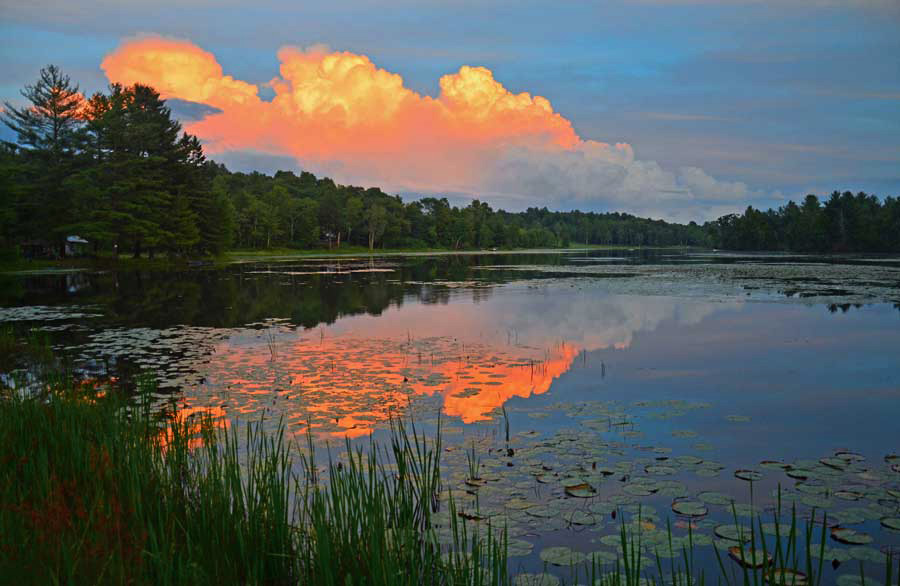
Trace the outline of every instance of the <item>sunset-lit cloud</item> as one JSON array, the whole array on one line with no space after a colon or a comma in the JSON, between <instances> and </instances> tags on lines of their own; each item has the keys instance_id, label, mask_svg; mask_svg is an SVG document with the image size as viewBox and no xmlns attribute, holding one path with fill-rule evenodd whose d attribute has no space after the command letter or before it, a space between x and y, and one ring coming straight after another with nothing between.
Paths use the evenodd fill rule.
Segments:
<instances>
[{"instance_id":1,"label":"sunset-lit cloud","mask_svg":"<svg viewBox=\"0 0 900 586\"><path fill-rule=\"evenodd\" d=\"M383 186L389 190L466 193L502 203L519 199L529 203L603 202L634 211L657 212L661 205L675 201L691 206L704 201L725 203L754 196L744 184L719 181L696 167L669 172L654 162L637 160L631 144L610 144L581 137L545 97L509 91L486 67L465 66L440 78L440 92L435 98L408 89L402 76L378 67L367 56L315 46L305 49L284 46L278 53L281 74L266 84L275 94L271 100L262 99L259 86L227 76L213 54L189 42L152 36L127 41L105 58L101 66L110 81L124 84L143 83L156 87L165 98L175 98L216 108L197 121L186 121L186 130L201 137L211 155L234 151L249 151L292 156L302 168L334 176L340 182Z\"/></svg>"}]
</instances>

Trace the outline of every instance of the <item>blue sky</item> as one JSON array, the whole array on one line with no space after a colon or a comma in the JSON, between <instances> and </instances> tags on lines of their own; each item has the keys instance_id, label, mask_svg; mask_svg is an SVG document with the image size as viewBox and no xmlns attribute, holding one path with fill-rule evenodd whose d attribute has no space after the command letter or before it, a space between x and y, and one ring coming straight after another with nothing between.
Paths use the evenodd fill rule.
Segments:
<instances>
[{"instance_id":1,"label":"blue sky","mask_svg":"<svg viewBox=\"0 0 900 586\"><path fill-rule=\"evenodd\" d=\"M18 89L34 80L41 65L57 63L90 93L108 83L98 64L126 38L148 33L189 40L214 54L228 75L260 85L278 75L277 50L284 45L308 46L316 43L369 56L377 66L402 75L407 88L432 96L439 94L438 79L464 65L484 65L511 91L544 95L584 139L631 144L637 157L675 173L684 168L698 168L720 181L745 183L747 190L741 201L707 202L706 206L674 202L636 205L634 211L679 218L708 215L749 204L768 206L811 192L825 194L834 189L864 190L882 195L900 194L900 0L782 0L778 1L644 0L597 2L411 2L337 1L319 3L267 1L255 3L163 0L152 3L106 0L12 3L3 0L0 22L4 42L0 64L0 99L19 103ZM292 162L283 156L235 152L221 156L232 167L257 167L266 170ZM551 207L612 208L622 202L601 197L574 199L564 195L549 198ZM496 205L516 207L499 196Z\"/></svg>"}]
</instances>

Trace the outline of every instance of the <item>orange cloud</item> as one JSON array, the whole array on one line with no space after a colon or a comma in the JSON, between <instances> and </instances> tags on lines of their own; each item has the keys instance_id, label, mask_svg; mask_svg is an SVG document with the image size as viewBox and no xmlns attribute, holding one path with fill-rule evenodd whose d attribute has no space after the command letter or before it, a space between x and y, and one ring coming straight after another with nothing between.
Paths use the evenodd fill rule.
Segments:
<instances>
[{"instance_id":1,"label":"orange cloud","mask_svg":"<svg viewBox=\"0 0 900 586\"><path fill-rule=\"evenodd\" d=\"M221 67L212 54L203 50L189 42L150 37L124 44L102 61L101 66L110 81L127 85L138 83L152 85L165 98L173 97L206 104L219 108L252 102L259 103L257 87L224 75Z\"/></svg>"},{"instance_id":2,"label":"orange cloud","mask_svg":"<svg viewBox=\"0 0 900 586\"><path fill-rule=\"evenodd\" d=\"M219 111L186 125L186 130L201 137L210 155L231 151L254 151L297 159L300 167L348 183L378 185L390 191L457 192L492 198L508 196L529 204L599 200L612 207L634 213L677 218L715 217L740 208L739 200L763 197L743 184L721 181L694 167L669 172L653 161L637 160L629 143L609 144L579 137L570 121L555 111L547 98L508 91L486 67L465 66L441 78L438 97L425 96L407 88L401 75L379 68L365 55L335 51L319 46L309 48L283 47L278 53L279 75L264 85L275 91L272 100L261 99L258 86L226 75L214 55L189 42L156 37L147 37L125 42L100 64L110 81L128 84L139 82L154 86L164 96L210 105Z\"/></svg>"},{"instance_id":3,"label":"orange cloud","mask_svg":"<svg viewBox=\"0 0 900 586\"><path fill-rule=\"evenodd\" d=\"M268 83L276 94L271 101L261 100L255 85L226 76L214 56L189 42L150 37L126 42L104 59L101 66L111 81L126 84L140 82L154 86L163 96L207 104L222 111L187 126L187 130L203 138L210 153L248 149L295 157L304 167L329 170L344 180L375 182L397 188L452 189L467 190L483 188L488 178L484 176L493 161L499 161L506 150L513 147L542 151L566 151L586 145L615 154L619 149L579 138L569 121L554 111L548 99L526 93L513 94L496 80L488 68L464 66L440 79L441 94L436 98L424 96L406 87L402 76L377 67L367 56L346 52L334 52L318 47L305 50L287 46L279 51L280 75Z\"/></svg>"}]
</instances>

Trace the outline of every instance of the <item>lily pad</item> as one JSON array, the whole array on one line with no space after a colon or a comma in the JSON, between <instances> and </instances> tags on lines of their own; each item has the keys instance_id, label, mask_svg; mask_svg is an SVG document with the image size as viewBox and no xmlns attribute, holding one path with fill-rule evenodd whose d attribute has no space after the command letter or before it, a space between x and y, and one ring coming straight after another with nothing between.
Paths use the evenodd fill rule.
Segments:
<instances>
[{"instance_id":1,"label":"lily pad","mask_svg":"<svg viewBox=\"0 0 900 586\"><path fill-rule=\"evenodd\" d=\"M583 483L573 486L569 486L565 488L565 493L571 497L582 498L589 498L596 495L596 490L592 486L587 483Z\"/></svg>"},{"instance_id":2,"label":"lily pad","mask_svg":"<svg viewBox=\"0 0 900 586\"><path fill-rule=\"evenodd\" d=\"M866 561L878 564L885 564L886 555L882 552L872 547L860 546L850 548L850 554L852 558L861 561Z\"/></svg>"},{"instance_id":3,"label":"lily pad","mask_svg":"<svg viewBox=\"0 0 900 586\"><path fill-rule=\"evenodd\" d=\"M709 512L707 507L703 502L688 500L676 500L671 507L676 514L687 517L700 517L704 516Z\"/></svg>"},{"instance_id":4,"label":"lily pad","mask_svg":"<svg viewBox=\"0 0 900 586\"><path fill-rule=\"evenodd\" d=\"M802 503L810 507L821 509L828 509L833 505L833 501L824 497L816 495L804 495L798 500Z\"/></svg>"},{"instance_id":5,"label":"lily pad","mask_svg":"<svg viewBox=\"0 0 900 586\"><path fill-rule=\"evenodd\" d=\"M599 540L601 544L611 547L621 547L622 543L621 536L620 534L612 534L601 537Z\"/></svg>"},{"instance_id":6,"label":"lily pad","mask_svg":"<svg viewBox=\"0 0 900 586\"><path fill-rule=\"evenodd\" d=\"M540 559L545 562L553 565L562 566L571 566L579 564L586 560L585 554L575 551L570 548L562 546L555 546L543 549L540 553Z\"/></svg>"},{"instance_id":7,"label":"lily pad","mask_svg":"<svg viewBox=\"0 0 900 586\"><path fill-rule=\"evenodd\" d=\"M740 469L736 470L734 474L736 478L750 482L761 480L763 478L763 474L758 471L746 469Z\"/></svg>"},{"instance_id":8,"label":"lily pad","mask_svg":"<svg viewBox=\"0 0 900 586\"><path fill-rule=\"evenodd\" d=\"M595 517L589 513L582 511L574 511L571 515L567 515L565 518L568 522L574 525L594 525L596 521Z\"/></svg>"},{"instance_id":9,"label":"lily pad","mask_svg":"<svg viewBox=\"0 0 900 586\"><path fill-rule=\"evenodd\" d=\"M682 455L674 458L674 460L683 465L691 466L698 465L703 462L703 459L695 456L689 455Z\"/></svg>"},{"instance_id":10,"label":"lily pad","mask_svg":"<svg viewBox=\"0 0 900 586\"><path fill-rule=\"evenodd\" d=\"M704 503L716 505L722 505L731 504L734 500L732 497L723 493L710 491L698 493L697 498Z\"/></svg>"},{"instance_id":11,"label":"lily pad","mask_svg":"<svg viewBox=\"0 0 900 586\"><path fill-rule=\"evenodd\" d=\"M601 564L611 564L616 562L619 558L619 556L611 552L601 550L597 550L588 554L587 555L589 561L593 560L594 563Z\"/></svg>"},{"instance_id":12,"label":"lily pad","mask_svg":"<svg viewBox=\"0 0 900 586\"><path fill-rule=\"evenodd\" d=\"M759 467L770 469L785 469L788 465L783 462L775 460L764 460L759 463Z\"/></svg>"},{"instance_id":13,"label":"lily pad","mask_svg":"<svg viewBox=\"0 0 900 586\"><path fill-rule=\"evenodd\" d=\"M864 496L860 493L855 491L847 490L840 490L835 492L834 491L834 496L843 500L851 501L855 501L860 500Z\"/></svg>"},{"instance_id":14,"label":"lily pad","mask_svg":"<svg viewBox=\"0 0 900 586\"><path fill-rule=\"evenodd\" d=\"M581 478L575 477L569 477L563 478L560 482L565 488L583 485L585 481Z\"/></svg>"},{"instance_id":15,"label":"lily pad","mask_svg":"<svg viewBox=\"0 0 900 586\"><path fill-rule=\"evenodd\" d=\"M641 483L632 483L625 485L622 489L623 491L633 496L648 496L658 492L658 486Z\"/></svg>"},{"instance_id":16,"label":"lily pad","mask_svg":"<svg viewBox=\"0 0 900 586\"><path fill-rule=\"evenodd\" d=\"M890 517L881 519L881 525L886 528L896 531L900 531L900 517Z\"/></svg>"},{"instance_id":17,"label":"lily pad","mask_svg":"<svg viewBox=\"0 0 900 586\"><path fill-rule=\"evenodd\" d=\"M525 509L525 513L533 517L546 518L553 517L556 513L550 508L546 506L541 505L537 505Z\"/></svg>"},{"instance_id":18,"label":"lily pad","mask_svg":"<svg viewBox=\"0 0 900 586\"><path fill-rule=\"evenodd\" d=\"M841 543L852 545L864 545L872 542L873 538L869 535L849 528L836 527L831 530L831 538Z\"/></svg>"},{"instance_id":19,"label":"lily pad","mask_svg":"<svg viewBox=\"0 0 900 586\"><path fill-rule=\"evenodd\" d=\"M808 582L806 574L797 570L786 568L777 568L773 570L765 572L765 580L776 585L797 586L807 586Z\"/></svg>"},{"instance_id":20,"label":"lily pad","mask_svg":"<svg viewBox=\"0 0 900 586\"><path fill-rule=\"evenodd\" d=\"M520 539L508 539L507 546L507 552L510 557L527 556L533 551L533 544L528 541Z\"/></svg>"},{"instance_id":21,"label":"lily pad","mask_svg":"<svg viewBox=\"0 0 900 586\"><path fill-rule=\"evenodd\" d=\"M747 527L743 527L733 524L723 524L715 527L714 531L715 535L723 539L735 542L748 542L751 538L751 530Z\"/></svg>"},{"instance_id":22,"label":"lily pad","mask_svg":"<svg viewBox=\"0 0 900 586\"><path fill-rule=\"evenodd\" d=\"M561 584L561 580L557 577L547 573L534 574L528 573L523 573L518 575L517 575L514 581L514 586L558 586Z\"/></svg>"},{"instance_id":23,"label":"lily pad","mask_svg":"<svg viewBox=\"0 0 900 586\"><path fill-rule=\"evenodd\" d=\"M831 468L843 471L848 465L849 461L836 457L821 458L820 461L821 463Z\"/></svg>"},{"instance_id":24,"label":"lily pad","mask_svg":"<svg viewBox=\"0 0 900 586\"><path fill-rule=\"evenodd\" d=\"M669 466L657 465L646 466L645 470L648 474L661 475L671 475L676 474L677 470Z\"/></svg>"},{"instance_id":25,"label":"lily pad","mask_svg":"<svg viewBox=\"0 0 900 586\"><path fill-rule=\"evenodd\" d=\"M828 493L828 487L822 484L811 483L805 482L800 482L795 485L795 490L808 494L822 495Z\"/></svg>"},{"instance_id":26,"label":"lily pad","mask_svg":"<svg viewBox=\"0 0 900 586\"><path fill-rule=\"evenodd\" d=\"M733 515L735 514L742 517L753 517L759 515L761 511L761 508L753 505L741 503L742 504L734 504L733 509L731 504L723 506L724 511L728 514Z\"/></svg>"},{"instance_id":27,"label":"lily pad","mask_svg":"<svg viewBox=\"0 0 900 586\"><path fill-rule=\"evenodd\" d=\"M747 568L761 568L772 563L774 558L767 552L764 556L762 550L752 550L748 548L742 548L739 546L732 546L728 548L729 556L740 565Z\"/></svg>"}]
</instances>

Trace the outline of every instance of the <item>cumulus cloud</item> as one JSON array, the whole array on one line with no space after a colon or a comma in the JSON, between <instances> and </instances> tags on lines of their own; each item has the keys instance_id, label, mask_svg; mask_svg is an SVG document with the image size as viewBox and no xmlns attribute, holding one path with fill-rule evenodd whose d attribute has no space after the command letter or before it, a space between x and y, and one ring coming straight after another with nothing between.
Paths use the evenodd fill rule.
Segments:
<instances>
[{"instance_id":1,"label":"cumulus cloud","mask_svg":"<svg viewBox=\"0 0 900 586\"><path fill-rule=\"evenodd\" d=\"M271 101L261 98L258 86L226 75L214 55L189 42L158 37L145 37L126 41L100 64L110 81L126 84L143 83L155 86L163 96L210 107L200 120L186 120L186 129L202 138L211 154L250 151L292 157L304 168L333 175L338 181L379 185L399 191L471 193L504 204L513 201L523 205L579 205L586 208L606 207L673 217L673 211L703 213L754 196L745 184L719 181L695 166L669 172L652 161L638 160L630 144L609 144L579 137L569 120L557 113L545 97L508 91L486 67L465 66L440 78L440 94L434 98L409 89L401 76L378 67L365 55L330 50L323 46L282 48L278 53L281 74L266 85L275 92Z\"/></svg>"}]
</instances>

